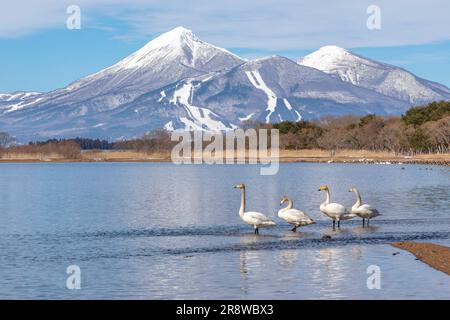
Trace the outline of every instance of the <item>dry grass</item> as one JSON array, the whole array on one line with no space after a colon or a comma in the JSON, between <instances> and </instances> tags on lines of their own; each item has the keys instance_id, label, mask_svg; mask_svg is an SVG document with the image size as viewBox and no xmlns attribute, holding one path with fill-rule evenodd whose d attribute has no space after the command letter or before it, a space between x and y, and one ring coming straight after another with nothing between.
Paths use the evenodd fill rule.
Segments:
<instances>
[{"instance_id":1,"label":"dry grass","mask_svg":"<svg viewBox=\"0 0 450 320\"><path fill-rule=\"evenodd\" d=\"M66 159L63 155L56 153L51 153L47 154L41 153L25 153L9 152L1 153L0 160L7 162L22 161L27 162L43 162L62 161Z\"/></svg>"},{"instance_id":2,"label":"dry grass","mask_svg":"<svg viewBox=\"0 0 450 320\"><path fill-rule=\"evenodd\" d=\"M405 162L437 161L450 162L450 154L423 154L411 156L401 155L397 155L391 152L374 151L364 150L338 150L333 155L330 151L315 149L310 149L306 150L282 150L280 153L280 159L288 162L291 161L306 161L310 160L325 161L332 161L341 162L345 161L354 162L377 162L382 161Z\"/></svg>"},{"instance_id":3,"label":"dry grass","mask_svg":"<svg viewBox=\"0 0 450 320\"><path fill-rule=\"evenodd\" d=\"M427 163L450 164L450 154L423 154L412 156L398 155L388 152L379 152L363 150L340 150L335 152L334 155L329 151L317 149L307 149L305 150L280 150L279 158L281 162L327 162L331 161L336 162L383 162L388 161L392 162L413 163ZM94 151L83 151L79 159L67 159L63 155L55 153L46 154L38 153L3 153L0 157L0 161L7 162L49 162L53 161L58 162L71 161L75 162L79 161L86 162L162 162L171 161L169 152L150 153L131 151L105 151L98 150ZM238 152L234 155L241 158L244 156L244 152ZM248 159L248 152L245 157Z\"/></svg>"},{"instance_id":4,"label":"dry grass","mask_svg":"<svg viewBox=\"0 0 450 320\"><path fill-rule=\"evenodd\" d=\"M283 150L279 153L281 157L308 157L317 158L354 158L391 158L396 157L394 153L388 152L377 151L359 150L339 150L335 151L333 156L331 151L318 149L307 149L303 150ZM398 157L403 157L402 155Z\"/></svg>"},{"instance_id":5,"label":"dry grass","mask_svg":"<svg viewBox=\"0 0 450 320\"><path fill-rule=\"evenodd\" d=\"M129 151L87 151L82 153L81 157L81 161L99 161L112 162L141 161L166 161L170 160L170 154L156 153L149 153Z\"/></svg>"}]
</instances>

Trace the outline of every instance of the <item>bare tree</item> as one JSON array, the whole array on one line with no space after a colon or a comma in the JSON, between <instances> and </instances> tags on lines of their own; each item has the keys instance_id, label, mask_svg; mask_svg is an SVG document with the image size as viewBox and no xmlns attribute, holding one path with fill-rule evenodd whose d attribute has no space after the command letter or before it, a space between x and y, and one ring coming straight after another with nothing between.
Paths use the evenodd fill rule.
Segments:
<instances>
[{"instance_id":1,"label":"bare tree","mask_svg":"<svg viewBox=\"0 0 450 320\"><path fill-rule=\"evenodd\" d=\"M424 125L424 129L426 133L431 141L435 151L443 153L449 151L450 145L450 115L444 118L437 121L433 121L429 122Z\"/></svg>"},{"instance_id":2,"label":"bare tree","mask_svg":"<svg viewBox=\"0 0 450 320\"><path fill-rule=\"evenodd\" d=\"M9 134L10 133L4 132L0 132L0 148L6 148L10 146L12 144L16 142L16 139Z\"/></svg>"}]
</instances>

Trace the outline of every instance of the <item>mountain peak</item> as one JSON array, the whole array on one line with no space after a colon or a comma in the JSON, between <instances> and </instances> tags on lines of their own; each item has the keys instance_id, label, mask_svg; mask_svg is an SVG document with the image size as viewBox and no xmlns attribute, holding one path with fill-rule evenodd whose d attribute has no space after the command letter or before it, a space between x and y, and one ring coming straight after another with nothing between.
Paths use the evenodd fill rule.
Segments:
<instances>
[{"instance_id":1,"label":"mountain peak","mask_svg":"<svg viewBox=\"0 0 450 320\"><path fill-rule=\"evenodd\" d=\"M192 42L201 42L201 40L196 37L191 30L188 29L180 26L161 34L157 37L153 39L134 54L142 55L149 54L147 53L160 51L166 49L175 50L187 45L192 48Z\"/></svg>"},{"instance_id":2,"label":"mountain peak","mask_svg":"<svg viewBox=\"0 0 450 320\"><path fill-rule=\"evenodd\" d=\"M299 59L298 63L304 65L318 68L312 64L318 64L318 62L323 63L330 63L337 60L341 60L355 57L357 56L353 54L346 49L335 45L326 45L317 50L310 54L304 57Z\"/></svg>"},{"instance_id":3,"label":"mountain peak","mask_svg":"<svg viewBox=\"0 0 450 320\"><path fill-rule=\"evenodd\" d=\"M182 26L178 26L176 27L171 30L165 33L192 33L192 30L189 29Z\"/></svg>"},{"instance_id":4,"label":"mountain peak","mask_svg":"<svg viewBox=\"0 0 450 320\"><path fill-rule=\"evenodd\" d=\"M325 45L327 46L323 46L316 51L319 52L320 52L332 54L337 54L348 53L350 52L346 49L335 45Z\"/></svg>"},{"instance_id":5,"label":"mountain peak","mask_svg":"<svg viewBox=\"0 0 450 320\"><path fill-rule=\"evenodd\" d=\"M184 78L197 76L206 73L228 69L243 63L242 59L224 49L205 42L196 37L190 29L179 26L154 38L140 49L111 66L77 81L68 86L65 90L73 92L90 84L97 89L87 90L86 95L93 96L106 93L119 87L138 87L144 92L164 86Z\"/></svg>"},{"instance_id":6,"label":"mountain peak","mask_svg":"<svg viewBox=\"0 0 450 320\"><path fill-rule=\"evenodd\" d=\"M149 42L145 47L164 47L170 45L175 45L184 42L188 41L199 40L193 33L192 31L188 29L181 26L175 28L158 36L158 37Z\"/></svg>"},{"instance_id":7,"label":"mountain peak","mask_svg":"<svg viewBox=\"0 0 450 320\"><path fill-rule=\"evenodd\" d=\"M243 61L239 57L222 48L217 47L201 40L190 30L181 26L179 26L171 30L160 35L146 44L146 45L119 63L119 67L127 69L134 69L144 67L148 65L161 64L165 61L180 61L184 64L196 68L200 65L207 62L215 56L223 55L228 56L227 60Z\"/></svg>"}]
</instances>

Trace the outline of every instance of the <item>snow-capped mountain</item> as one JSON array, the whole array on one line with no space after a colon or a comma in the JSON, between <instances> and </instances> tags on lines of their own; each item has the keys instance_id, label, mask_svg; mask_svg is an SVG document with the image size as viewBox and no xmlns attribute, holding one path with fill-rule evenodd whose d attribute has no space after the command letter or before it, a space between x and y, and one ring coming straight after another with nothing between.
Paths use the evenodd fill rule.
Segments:
<instances>
[{"instance_id":1,"label":"snow-capped mountain","mask_svg":"<svg viewBox=\"0 0 450 320\"><path fill-rule=\"evenodd\" d=\"M244 63L227 71L184 80L165 90L159 101L169 108L176 105L187 109L187 113L192 115L201 114L190 108L201 108L209 110L219 117L223 118L238 126L244 121L251 120L266 123L272 123L286 120L295 121L320 117L325 114L340 115L351 113L358 114L376 113L381 114L396 114L401 110L405 110L406 104L401 101L397 101L376 92L352 85L312 68L299 65L289 59L278 56L274 56ZM201 125L211 128L208 123L202 123L202 117L195 117L195 122L179 121L171 121L169 125L175 128L201 129ZM157 97L150 96L142 101L136 101L137 105L145 106Z\"/></svg>"},{"instance_id":2,"label":"snow-capped mountain","mask_svg":"<svg viewBox=\"0 0 450 320\"><path fill-rule=\"evenodd\" d=\"M240 58L226 50L207 43L197 38L190 30L178 27L154 39L139 50L110 67L76 81L64 88L47 93L17 93L0 95L0 131L6 131L24 141L78 136L110 139L138 137L153 129L164 128L168 130L181 129L216 131L234 129L247 120L270 122L318 118L324 115L363 114L371 113L382 114L402 114L411 104L409 100L387 94L388 90L381 91L377 88L367 88L361 85L362 80L368 79L371 71L363 72L364 76L355 76L356 81L341 78L332 72L321 72L317 66L305 66L283 57L275 56L249 61ZM446 93L448 88L434 83L435 91ZM371 68L376 71L378 63L372 62ZM360 62L356 61L358 67L365 70ZM385 87L391 82L383 81ZM392 85L392 90L397 90L397 86Z\"/></svg>"},{"instance_id":3,"label":"snow-capped mountain","mask_svg":"<svg viewBox=\"0 0 450 320\"><path fill-rule=\"evenodd\" d=\"M305 57L299 59L298 63L305 66L312 67L327 73L337 76L342 80L364 88L370 89L394 98L406 101L412 104L419 104L439 100L445 100L450 99L450 89L438 83L422 79L407 71L401 68L379 62L354 54L347 50L336 46L325 46Z\"/></svg>"},{"instance_id":4,"label":"snow-capped mountain","mask_svg":"<svg viewBox=\"0 0 450 320\"><path fill-rule=\"evenodd\" d=\"M74 82L65 88L54 91L40 97L39 105L70 105L75 109L70 112L87 113L101 111L119 106L132 100L142 94L161 87L187 77L191 77L213 71L217 71L229 68L244 62L240 58L224 49L219 48L200 40L189 30L181 27L177 27L151 41L139 50L112 66ZM35 107L31 103L28 107Z\"/></svg>"},{"instance_id":5,"label":"snow-capped mountain","mask_svg":"<svg viewBox=\"0 0 450 320\"><path fill-rule=\"evenodd\" d=\"M245 61L226 50L205 42L196 37L191 31L182 27L178 27L163 34L151 41L139 50L110 67L76 81L64 88L40 95L37 99L30 99L26 101L6 101L8 94L0 102L0 126L15 133L18 137L23 136L29 139L38 139L55 136L98 135L108 138L116 138L115 133L111 134L102 128L106 123L102 120L108 118L108 112L132 102L139 97L156 89L186 78L231 68ZM130 136L125 119L109 119L121 128L120 136ZM144 132L138 132L139 135L154 128L149 123L152 119L146 119L148 124Z\"/></svg>"},{"instance_id":6,"label":"snow-capped mountain","mask_svg":"<svg viewBox=\"0 0 450 320\"><path fill-rule=\"evenodd\" d=\"M151 41L142 48L114 65L101 71L73 83L63 90L64 95L69 94L89 98L93 97L97 99L106 94L111 94L118 98L120 103L131 98L114 94L120 89L138 94L156 89L184 78L203 74L208 72L228 69L243 62L240 58L224 49L216 47L200 40L189 30L182 27L177 27Z\"/></svg>"}]
</instances>

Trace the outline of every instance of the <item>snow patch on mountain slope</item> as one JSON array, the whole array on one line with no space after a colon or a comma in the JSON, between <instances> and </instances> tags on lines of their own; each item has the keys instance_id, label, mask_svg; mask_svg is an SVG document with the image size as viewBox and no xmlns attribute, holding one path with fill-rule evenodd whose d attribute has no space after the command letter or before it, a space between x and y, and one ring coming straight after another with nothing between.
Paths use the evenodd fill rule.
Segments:
<instances>
[{"instance_id":1,"label":"snow patch on mountain slope","mask_svg":"<svg viewBox=\"0 0 450 320\"><path fill-rule=\"evenodd\" d=\"M185 129L190 130L199 130L203 131L207 130L212 131L221 131L230 130L231 128L227 126L222 122L218 120L219 116L207 108L196 106L192 104L194 91L194 85L189 81L182 84L180 88L177 88L169 102L172 104L184 107L184 108L189 117L181 117L180 121L185 125Z\"/></svg>"},{"instance_id":2,"label":"snow patch on mountain slope","mask_svg":"<svg viewBox=\"0 0 450 320\"><path fill-rule=\"evenodd\" d=\"M244 71L252 85L256 88L263 91L267 96L268 99L266 111L270 112L267 114L266 118L266 123L270 123L270 116L275 112L277 101L277 97L273 91L266 85L259 72L257 71Z\"/></svg>"},{"instance_id":3,"label":"snow patch on mountain slope","mask_svg":"<svg viewBox=\"0 0 450 320\"><path fill-rule=\"evenodd\" d=\"M9 105L5 108L6 110L5 112L7 113L19 110L31 105L37 103L43 99L44 98L38 98L35 100L30 101L32 102L27 102L27 100L17 103Z\"/></svg>"},{"instance_id":4,"label":"snow patch on mountain slope","mask_svg":"<svg viewBox=\"0 0 450 320\"><path fill-rule=\"evenodd\" d=\"M161 102L166 96L166 94L164 90L163 89L160 93L160 99L159 97L158 102Z\"/></svg>"},{"instance_id":5,"label":"snow patch on mountain slope","mask_svg":"<svg viewBox=\"0 0 450 320\"><path fill-rule=\"evenodd\" d=\"M312 99L327 99L332 100L339 103L358 103L365 104L366 102L362 97L360 98L355 95L352 95L351 92L348 92L336 90L325 91L313 90L309 90L309 91L296 94L294 95L297 97Z\"/></svg>"},{"instance_id":6,"label":"snow patch on mountain slope","mask_svg":"<svg viewBox=\"0 0 450 320\"><path fill-rule=\"evenodd\" d=\"M174 131L174 128L173 121L171 121L167 122L164 126L164 129L168 131Z\"/></svg>"},{"instance_id":7,"label":"snow patch on mountain slope","mask_svg":"<svg viewBox=\"0 0 450 320\"><path fill-rule=\"evenodd\" d=\"M37 96L41 94L40 92L25 92L19 91L21 92L7 93L0 94L0 102L8 102L22 100L26 100L32 97L33 97Z\"/></svg>"},{"instance_id":8,"label":"snow patch on mountain slope","mask_svg":"<svg viewBox=\"0 0 450 320\"><path fill-rule=\"evenodd\" d=\"M255 114L256 113L252 113L244 117L239 117L238 119L242 122L250 120Z\"/></svg>"},{"instance_id":9,"label":"snow patch on mountain slope","mask_svg":"<svg viewBox=\"0 0 450 320\"><path fill-rule=\"evenodd\" d=\"M411 74L402 70L393 70L387 74L383 82L378 85L377 90L382 93L389 96L395 95L410 102L430 100L431 101L443 99L443 97L439 94L428 87L421 84L414 75Z\"/></svg>"},{"instance_id":10,"label":"snow patch on mountain slope","mask_svg":"<svg viewBox=\"0 0 450 320\"><path fill-rule=\"evenodd\" d=\"M291 111L292 109L292 107L288 100L285 98L283 98L283 101L287 109Z\"/></svg>"},{"instance_id":11,"label":"snow patch on mountain slope","mask_svg":"<svg viewBox=\"0 0 450 320\"><path fill-rule=\"evenodd\" d=\"M287 100L289 99L284 98L283 101L286 107L289 111L294 111L294 112L297 116L296 122L297 121L301 121L302 117L298 111L294 109L293 108L289 101Z\"/></svg>"},{"instance_id":12,"label":"snow patch on mountain slope","mask_svg":"<svg viewBox=\"0 0 450 320\"><path fill-rule=\"evenodd\" d=\"M0 111L7 113L22 109L27 106L29 106L42 100L39 96L43 93L35 92L15 92L13 93L6 93L0 94Z\"/></svg>"}]
</instances>

